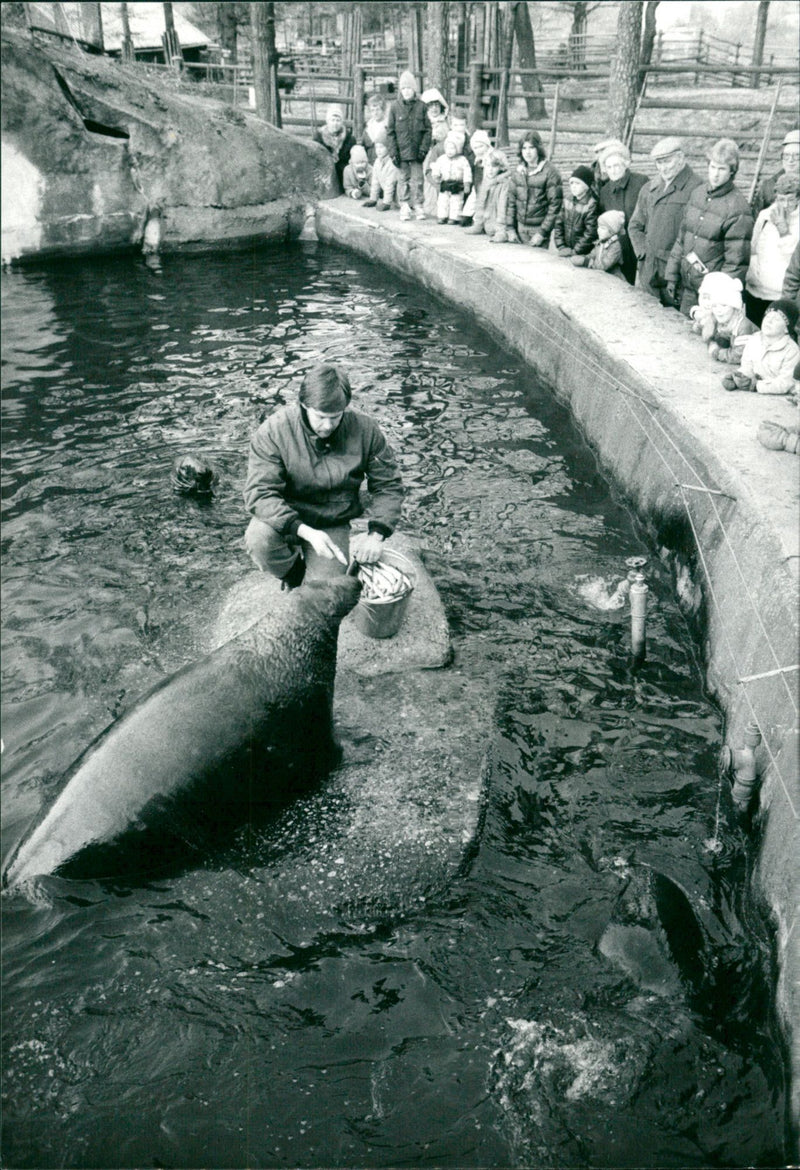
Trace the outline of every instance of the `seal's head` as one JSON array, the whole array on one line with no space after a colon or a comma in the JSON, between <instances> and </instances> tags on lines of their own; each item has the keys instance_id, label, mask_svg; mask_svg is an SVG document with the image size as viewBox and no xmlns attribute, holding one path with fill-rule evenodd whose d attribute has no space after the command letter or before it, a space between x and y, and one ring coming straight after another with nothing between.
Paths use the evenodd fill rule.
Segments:
<instances>
[{"instance_id":1,"label":"seal's head","mask_svg":"<svg viewBox=\"0 0 800 1170\"><path fill-rule=\"evenodd\" d=\"M190 454L176 457L172 467L172 482L174 491L183 495L207 498L213 496L218 477L213 467L200 457Z\"/></svg>"}]
</instances>

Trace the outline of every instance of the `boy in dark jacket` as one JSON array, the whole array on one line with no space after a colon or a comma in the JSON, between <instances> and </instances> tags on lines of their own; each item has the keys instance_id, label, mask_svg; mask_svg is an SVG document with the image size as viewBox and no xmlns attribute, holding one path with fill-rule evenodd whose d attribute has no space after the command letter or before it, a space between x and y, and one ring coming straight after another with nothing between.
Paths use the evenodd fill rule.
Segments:
<instances>
[{"instance_id":1,"label":"boy in dark jacket","mask_svg":"<svg viewBox=\"0 0 800 1170\"><path fill-rule=\"evenodd\" d=\"M387 123L387 144L391 158L400 171L401 177L398 186L398 199L401 205L400 219L409 220L414 215L420 220L425 218L423 203L423 170L422 166L431 144L431 126L425 106L417 95L417 85L413 74L407 71L401 74L398 85L400 97L390 105Z\"/></svg>"},{"instance_id":2,"label":"boy in dark jacket","mask_svg":"<svg viewBox=\"0 0 800 1170\"><path fill-rule=\"evenodd\" d=\"M587 166L577 166L568 180L570 195L566 197L555 223L554 232L554 241L559 255L566 257L574 255L586 255L591 251L597 237L597 227L598 205L592 186L594 176L591 168Z\"/></svg>"}]
</instances>

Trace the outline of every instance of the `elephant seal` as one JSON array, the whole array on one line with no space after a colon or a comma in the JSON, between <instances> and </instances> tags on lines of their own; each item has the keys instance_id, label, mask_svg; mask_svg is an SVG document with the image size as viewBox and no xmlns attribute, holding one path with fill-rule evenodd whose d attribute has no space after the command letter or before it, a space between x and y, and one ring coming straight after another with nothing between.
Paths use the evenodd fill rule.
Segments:
<instances>
[{"instance_id":1,"label":"elephant seal","mask_svg":"<svg viewBox=\"0 0 800 1170\"><path fill-rule=\"evenodd\" d=\"M217 473L212 466L200 457L192 454L186 454L176 457L173 463L171 476L173 488L175 492L182 495L202 497L206 498L212 496L218 479Z\"/></svg>"},{"instance_id":2,"label":"elephant seal","mask_svg":"<svg viewBox=\"0 0 800 1170\"><path fill-rule=\"evenodd\" d=\"M160 683L88 747L66 774L59 793L15 851L4 874L4 885L13 886L35 876L56 873L70 877L111 877L171 866L187 848L196 853L270 808L331 766L337 752L332 733L332 708L339 623L358 601L361 585L354 576L344 576L308 584L276 600L264 616L210 654Z\"/></svg>"}]
</instances>

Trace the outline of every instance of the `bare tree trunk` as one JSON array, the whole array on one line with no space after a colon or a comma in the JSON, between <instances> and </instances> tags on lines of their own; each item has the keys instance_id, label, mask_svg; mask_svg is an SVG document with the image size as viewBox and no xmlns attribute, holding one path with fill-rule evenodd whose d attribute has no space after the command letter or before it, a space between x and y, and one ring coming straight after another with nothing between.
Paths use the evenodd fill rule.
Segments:
<instances>
[{"instance_id":1,"label":"bare tree trunk","mask_svg":"<svg viewBox=\"0 0 800 1170\"><path fill-rule=\"evenodd\" d=\"M509 141L508 110L511 83L511 68L513 60L513 52L516 17L516 10L520 5L520 0L512 0L504 14L502 34L501 65L496 140L497 146L507 146Z\"/></svg>"},{"instance_id":2,"label":"bare tree trunk","mask_svg":"<svg viewBox=\"0 0 800 1170\"><path fill-rule=\"evenodd\" d=\"M419 3L414 2L408 6L409 53L408 68L416 77L421 77L423 73L423 61L422 42L423 38L422 21L422 11Z\"/></svg>"},{"instance_id":3,"label":"bare tree trunk","mask_svg":"<svg viewBox=\"0 0 800 1170\"><path fill-rule=\"evenodd\" d=\"M236 16L235 5L224 1L216 4L217 16L217 29L221 47L230 54L230 61L235 64L237 60L238 42L237 44L238 30Z\"/></svg>"},{"instance_id":4,"label":"bare tree trunk","mask_svg":"<svg viewBox=\"0 0 800 1170\"><path fill-rule=\"evenodd\" d=\"M644 15L644 20L640 58L640 65L647 65L651 63L656 36L656 12L660 0L647 0ZM647 75L641 72L639 79L638 89L639 93L643 92Z\"/></svg>"},{"instance_id":5,"label":"bare tree trunk","mask_svg":"<svg viewBox=\"0 0 800 1170\"><path fill-rule=\"evenodd\" d=\"M752 58L752 65L762 65L763 61L769 9L770 0L759 0ZM760 86L761 74L755 72L752 76L752 84L755 89Z\"/></svg>"},{"instance_id":6,"label":"bare tree trunk","mask_svg":"<svg viewBox=\"0 0 800 1170\"><path fill-rule=\"evenodd\" d=\"M572 7L572 23L568 38L570 62L572 66L580 68L585 67L586 46L586 35L588 15L586 0L574 0Z\"/></svg>"},{"instance_id":7,"label":"bare tree trunk","mask_svg":"<svg viewBox=\"0 0 800 1170\"><path fill-rule=\"evenodd\" d=\"M519 57L520 68L524 70L536 70L535 40L527 0L524 0L515 7L515 31ZM523 89L527 91L532 90L542 96L530 95L525 98L528 118L532 119L546 117L546 111L542 82L538 75L523 78Z\"/></svg>"},{"instance_id":8,"label":"bare tree trunk","mask_svg":"<svg viewBox=\"0 0 800 1170\"><path fill-rule=\"evenodd\" d=\"M265 120L281 127L280 101L277 82L278 56L275 45L275 4L270 0L251 0L250 7L254 86L257 112Z\"/></svg>"},{"instance_id":9,"label":"bare tree trunk","mask_svg":"<svg viewBox=\"0 0 800 1170\"><path fill-rule=\"evenodd\" d=\"M130 28L128 6L127 2L122 2L120 5L122 32L121 57L124 62L133 62L135 59L135 55Z\"/></svg>"},{"instance_id":10,"label":"bare tree trunk","mask_svg":"<svg viewBox=\"0 0 800 1170\"><path fill-rule=\"evenodd\" d=\"M426 86L438 88L449 102L449 77L448 42L449 16L449 0L428 0L426 5L425 76Z\"/></svg>"},{"instance_id":11,"label":"bare tree trunk","mask_svg":"<svg viewBox=\"0 0 800 1170\"><path fill-rule=\"evenodd\" d=\"M628 137L636 111L638 88L638 73L642 26L643 0L626 0L620 5L617 25L616 52L612 65L609 83L609 133L625 142Z\"/></svg>"},{"instance_id":12,"label":"bare tree trunk","mask_svg":"<svg viewBox=\"0 0 800 1170\"><path fill-rule=\"evenodd\" d=\"M469 67L469 22L467 12L467 5L463 0L459 0L456 6L457 36L456 63L456 74L463 74L467 72ZM467 90L466 79L459 75L456 80L456 94L464 95Z\"/></svg>"},{"instance_id":13,"label":"bare tree trunk","mask_svg":"<svg viewBox=\"0 0 800 1170\"><path fill-rule=\"evenodd\" d=\"M162 39L166 59L168 64L173 64L179 69L182 62L182 53L179 39L175 28L174 19L173 3L169 0L165 0L162 4L165 22L165 32Z\"/></svg>"}]
</instances>

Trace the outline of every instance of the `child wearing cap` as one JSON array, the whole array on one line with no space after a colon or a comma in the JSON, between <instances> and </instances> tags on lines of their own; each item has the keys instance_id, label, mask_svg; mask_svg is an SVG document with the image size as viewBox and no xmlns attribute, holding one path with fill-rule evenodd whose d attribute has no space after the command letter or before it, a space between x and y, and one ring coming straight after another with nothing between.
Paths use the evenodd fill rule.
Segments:
<instances>
[{"instance_id":1,"label":"child wearing cap","mask_svg":"<svg viewBox=\"0 0 800 1170\"><path fill-rule=\"evenodd\" d=\"M401 173L398 189L398 198L401 204L400 219L410 220L412 215L421 220L425 218L423 203L423 162L431 144L431 125L424 105L417 95L417 84L414 75L408 71L401 73L398 84L400 97L390 105L387 122L387 144L390 156Z\"/></svg>"},{"instance_id":2,"label":"child wearing cap","mask_svg":"<svg viewBox=\"0 0 800 1170\"><path fill-rule=\"evenodd\" d=\"M569 194L565 197L554 227L554 242L559 255L564 257L589 255L597 238L598 202L593 189L594 172L587 166L577 166L568 180Z\"/></svg>"},{"instance_id":3,"label":"child wearing cap","mask_svg":"<svg viewBox=\"0 0 800 1170\"><path fill-rule=\"evenodd\" d=\"M363 146L356 144L350 150L350 161L344 170L343 183L345 194L355 199L363 199L370 195L372 168L368 162L367 151Z\"/></svg>"},{"instance_id":4,"label":"child wearing cap","mask_svg":"<svg viewBox=\"0 0 800 1170\"><path fill-rule=\"evenodd\" d=\"M444 153L434 161L430 169L431 180L438 185L439 193L437 203L437 219L440 224L448 223L457 226L461 224L461 215L465 198L472 186L472 170L462 151L463 144L459 135L450 132L443 143Z\"/></svg>"},{"instance_id":5,"label":"child wearing cap","mask_svg":"<svg viewBox=\"0 0 800 1170\"><path fill-rule=\"evenodd\" d=\"M800 356L800 349L793 337L797 325L798 308L791 300L779 299L770 305L764 316L761 331L748 338L743 350L740 370L734 370L721 380L723 387L730 391L741 390L773 395L788 394L794 389L794 370Z\"/></svg>"},{"instance_id":6,"label":"child wearing cap","mask_svg":"<svg viewBox=\"0 0 800 1170\"><path fill-rule=\"evenodd\" d=\"M597 222L597 240L589 256L573 254L571 260L574 265L604 271L624 281L623 262L624 258L623 239L625 228L625 215L620 211L611 211L599 215Z\"/></svg>"},{"instance_id":7,"label":"child wearing cap","mask_svg":"<svg viewBox=\"0 0 800 1170\"><path fill-rule=\"evenodd\" d=\"M690 315L693 321L693 332L699 332L707 347L709 355L715 360L739 366L747 337L757 332L757 327L746 317L743 304L741 281L721 272L714 272L705 277L698 292L698 305L691 310Z\"/></svg>"}]
</instances>

